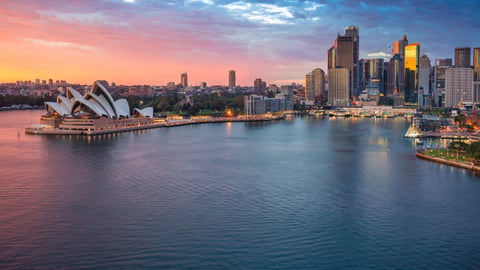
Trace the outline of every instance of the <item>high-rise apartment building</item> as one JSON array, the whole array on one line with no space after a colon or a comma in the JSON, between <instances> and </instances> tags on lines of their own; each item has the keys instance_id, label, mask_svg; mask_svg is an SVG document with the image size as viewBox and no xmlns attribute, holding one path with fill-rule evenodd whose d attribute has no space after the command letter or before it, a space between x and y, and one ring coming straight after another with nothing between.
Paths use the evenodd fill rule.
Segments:
<instances>
[{"instance_id":1,"label":"high-rise apartment building","mask_svg":"<svg viewBox=\"0 0 480 270\"><path fill-rule=\"evenodd\" d=\"M182 73L181 76L180 81L181 81L180 83L183 88L186 88L188 85L188 76L186 72L184 73Z\"/></svg>"},{"instance_id":2,"label":"high-rise apartment building","mask_svg":"<svg viewBox=\"0 0 480 270\"><path fill-rule=\"evenodd\" d=\"M463 102L473 102L473 69L469 67L452 67L446 69L445 84L445 107L453 107L458 105Z\"/></svg>"},{"instance_id":3,"label":"high-rise apartment building","mask_svg":"<svg viewBox=\"0 0 480 270\"><path fill-rule=\"evenodd\" d=\"M471 48L467 47L463 47L461 48L455 48L455 67L470 67L471 65L470 59L471 57Z\"/></svg>"},{"instance_id":4,"label":"high-rise apartment building","mask_svg":"<svg viewBox=\"0 0 480 270\"><path fill-rule=\"evenodd\" d=\"M410 103L418 103L418 77L419 61L420 47L420 43L414 43L412 44L408 44L405 48L405 56L404 60L405 72L405 102Z\"/></svg>"},{"instance_id":5,"label":"high-rise apartment building","mask_svg":"<svg viewBox=\"0 0 480 270\"><path fill-rule=\"evenodd\" d=\"M229 73L229 89L234 89L236 86L236 75L234 70L230 70Z\"/></svg>"},{"instance_id":6,"label":"high-rise apartment building","mask_svg":"<svg viewBox=\"0 0 480 270\"><path fill-rule=\"evenodd\" d=\"M347 92L350 97L358 95L358 85L359 87L358 78L359 45L359 28L356 26L349 26L345 28L345 34L343 35L338 34L337 38L334 42L333 46L329 49L327 54L328 61L327 65L329 70L329 77L330 75L330 69L340 68L344 68L349 71L348 82L341 84L348 86Z\"/></svg>"},{"instance_id":7,"label":"high-rise apartment building","mask_svg":"<svg viewBox=\"0 0 480 270\"><path fill-rule=\"evenodd\" d=\"M480 81L480 47L477 48L474 48L473 57L474 77L474 81Z\"/></svg>"}]
</instances>

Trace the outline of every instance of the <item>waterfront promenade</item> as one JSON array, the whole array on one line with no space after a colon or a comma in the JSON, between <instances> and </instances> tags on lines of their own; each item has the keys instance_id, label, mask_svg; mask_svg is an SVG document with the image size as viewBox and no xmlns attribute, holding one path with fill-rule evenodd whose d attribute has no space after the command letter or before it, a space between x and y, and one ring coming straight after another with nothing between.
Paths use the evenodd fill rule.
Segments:
<instances>
[{"instance_id":1,"label":"waterfront promenade","mask_svg":"<svg viewBox=\"0 0 480 270\"><path fill-rule=\"evenodd\" d=\"M434 156L428 151L432 151L430 150L421 149L423 150L417 150L416 155L418 158L432 161L444 164L461 168L471 170L476 172L480 172L480 166L471 161L467 160L458 158L458 151L456 154L452 151L451 157L455 157L457 154L457 158L450 159L439 157Z\"/></svg>"},{"instance_id":2,"label":"waterfront promenade","mask_svg":"<svg viewBox=\"0 0 480 270\"><path fill-rule=\"evenodd\" d=\"M85 130L84 129L80 130L57 128L47 125L35 125L25 128L25 134L44 135L83 135L90 136L104 134L116 133L155 128L172 127L197 124L210 123L239 122L254 122L271 121L283 119L284 115L254 115L252 116L222 117L202 117L187 119L164 119L154 118L153 123L147 124L140 124L133 126L114 128L91 129Z\"/></svg>"}]
</instances>

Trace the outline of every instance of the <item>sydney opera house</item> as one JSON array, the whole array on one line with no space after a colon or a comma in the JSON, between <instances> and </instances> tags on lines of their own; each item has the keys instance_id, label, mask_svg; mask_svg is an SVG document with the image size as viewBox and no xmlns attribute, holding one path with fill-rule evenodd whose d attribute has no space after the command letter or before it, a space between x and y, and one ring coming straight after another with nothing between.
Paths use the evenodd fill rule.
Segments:
<instances>
[{"instance_id":1,"label":"sydney opera house","mask_svg":"<svg viewBox=\"0 0 480 270\"><path fill-rule=\"evenodd\" d=\"M126 129L132 129L153 124L153 107L141 109L135 108L130 116L130 109L126 99L122 99L114 100L108 90L108 82L99 80L94 82L90 90L83 95L71 87L66 88L65 96L58 95L56 102L46 102L47 113L41 117L40 123L45 131L48 127L57 131L53 133L78 134L87 134L93 132L105 132Z\"/></svg>"}]
</instances>

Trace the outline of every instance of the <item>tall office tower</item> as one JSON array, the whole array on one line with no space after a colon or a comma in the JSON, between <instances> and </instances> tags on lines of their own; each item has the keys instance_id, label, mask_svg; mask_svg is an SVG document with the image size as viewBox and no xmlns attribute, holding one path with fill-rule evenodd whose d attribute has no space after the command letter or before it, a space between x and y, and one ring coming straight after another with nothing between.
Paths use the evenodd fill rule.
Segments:
<instances>
[{"instance_id":1,"label":"tall office tower","mask_svg":"<svg viewBox=\"0 0 480 270\"><path fill-rule=\"evenodd\" d=\"M419 81L418 85L419 89L418 93L418 106L421 107L425 107L425 106L429 107L432 105L431 90L430 92L431 86L431 62L427 55L422 55L419 59Z\"/></svg>"},{"instance_id":2,"label":"tall office tower","mask_svg":"<svg viewBox=\"0 0 480 270\"><path fill-rule=\"evenodd\" d=\"M359 43L360 41L359 30L358 26L354 26L352 25L345 28L345 36L348 36L352 38L353 44L353 64L351 72L352 80L352 91L353 95L358 96L359 92L358 70L359 54Z\"/></svg>"},{"instance_id":3,"label":"tall office tower","mask_svg":"<svg viewBox=\"0 0 480 270\"><path fill-rule=\"evenodd\" d=\"M326 96L325 87L325 73L322 69L318 68L316 68L311 72L314 76L314 95L315 99L320 100L320 104L323 96L324 97Z\"/></svg>"},{"instance_id":4,"label":"tall office tower","mask_svg":"<svg viewBox=\"0 0 480 270\"><path fill-rule=\"evenodd\" d=\"M305 104L308 105L313 105L315 101L315 78L313 73L309 73L305 75Z\"/></svg>"},{"instance_id":5,"label":"tall office tower","mask_svg":"<svg viewBox=\"0 0 480 270\"><path fill-rule=\"evenodd\" d=\"M455 60L454 58L455 63L455 67L470 67L471 65L471 60L470 62L471 54L471 49L468 47L463 47L461 48L455 48Z\"/></svg>"},{"instance_id":6,"label":"tall office tower","mask_svg":"<svg viewBox=\"0 0 480 270\"><path fill-rule=\"evenodd\" d=\"M435 66L449 66L449 67L453 65L452 59L450 58L446 58L444 59L436 59L435 62Z\"/></svg>"},{"instance_id":7,"label":"tall office tower","mask_svg":"<svg viewBox=\"0 0 480 270\"><path fill-rule=\"evenodd\" d=\"M446 69L452 66L452 59L448 58L449 59L436 59L434 68L433 69L433 74L432 93L434 106L439 107L444 107L445 99L445 81Z\"/></svg>"},{"instance_id":8,"label":"tall office tower","mask_svg":"<svg viewBox=\"0 0 480 270\"><path fill-rule=\"evenodd\" d=\"M184 73L182 73L181 76L181 83L180 83L183 88L186 88L188 85L188 77L186 72Z\"/></svg>"},{"instance_id":9,"label":"tall office tower","mask_svg":"<svg viewBox=\"0 0 480 270\"><path fill-rule=\"evenodd\" d=\"M469 67L452 67L446 69L445 84L445 107L451 107L456 106L463 102L473 102L473 69Z\"/></svg>"},{"instance_id":10,"label":"tall office tower","mask_svg":"<svg viewBox=\"0 0 480 270\"><path fill-rule=\"evenodd\" d=\"M404 62L405 70L405 102L410 103L418 103L418 73L419 63L420 43L415 43L413 44L408 44L405 48L405 64Z\"/></svg>"},{"instance_id":11,"label":"tall office tower","mask_svg":"<svg viewBox=\"0 0 480 270\"><path fill-rule=\"evenodd\" d=\"M350 73L349 69L345 68L333 68L329 70L329 80L328 103L329 105L338 106L349 106L350 96L349 92L350 86L350 81L349 79Z\"/></svg>"},{"instance_id":12,"label":"tall office tower","mask_svg":"<svg viewBox=\"0 0 480 270\"><path fill-rule=\"evenodd\" d=\"M383 82L384 61L381 57L376 59L370 59L368 60L369 72L369 76L370 78L368 83L368 87L371 89L376 88L374 89L378 89L378 93L376 94L383 93L384 95Z\"/></svg>"},{"instance_id":13,"label":"tall office tower","mask_svg":"<svg viewBox=\"0 0 480 270\"><path fill-rule=\"evenodd\" d=\"M350 97L354 95L358 95L358 71L359 49L359 28L356 26L349 26L345 28L345 35L338 34L337 38L334 42L333 46L328 50L328 61L327 65L330 73L330 69L341 68L345 68L349 70L348 83L341 84L348 86L347 92Z\"/></svg>"},{"instance_id":14,"label":"tall office tower","mask_svg":"<svg viewBox=\"0 0 480 270\"><path fill-rule=\"evenodd\" d=\"M399 54L403 56L405 53L405 48L408 44L407 36L405 35L403 35L401 40L393 42L392 55Z\"/></svg>"},{"instance_id":15,"label":"tall office tower","mask_svg":"<svg viewBox=\"0 0 480 270\"><path fill-rule=\"evenodd\" d=\"M234 89L236 86L236 75L234 70L230 70L229 73L229 89Z\"/></svg>"},{"instance_id":16,"label":"tall office tower","mask_svg":"<svg viewBox=\"0 0 480 270\"><path fill-rule=\"evenodd\" d=\"M333 68L335 68L335 47L333 46L328 50L327 55L327 70Z\"/></svg>"},{"instance_id":17,"label":"tall office tower","mask_svg":"<svg viewBox=\"0 0 480 270\"><path fill-rule=\"evenodd\" d=\"M359 85L359 90L360 92L366 88L370 79L369 70L369 61L365 59L360 59L358 63L358 69L359 71L358 75Z\"/></svg>"},{"instance_id":18,"label":"tall office tower","mask_svg":"<svg viewBox=\"0 0 480 270\"><path fill-rule=\"evenodd\" d=\"M473 84L473 102L477 104L480 103L480 81L474 81Z\"/></svg>"},{"instance_id":19,"label":"tall office tower","mask_svg":"<svg viewBox=\"0 0 480 270\"><path fill-rule=\"evenodd\" d=\"M480 47L478 48L474 48L473 58L474 76L474 81L480 81Z\"/></svg>"}]
</instances>

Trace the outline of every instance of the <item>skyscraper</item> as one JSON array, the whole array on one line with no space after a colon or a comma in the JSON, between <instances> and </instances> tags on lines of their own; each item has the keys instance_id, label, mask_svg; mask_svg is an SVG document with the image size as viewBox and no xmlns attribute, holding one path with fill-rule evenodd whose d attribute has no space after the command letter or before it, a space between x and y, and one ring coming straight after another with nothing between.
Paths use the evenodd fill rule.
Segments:
<instances>
[{"instance_id":1,"label":"skyscraper","mask_svg":"<svg viewBox=\"0 0 480 270\"><path fill-rule=\"evenodd\" d=\"M359 34L359 30L358 26L354 26L352 25L345 28L345 36L348 36L352 38L353 46L353 60L352 58L353 63L351 72L352 80L352 93L354 96L358 96L359 92L358 70L359 54L359 43L360 39Z\"/></svg>"},{"instance_id":2,"label":"skyscraper","mask_svg":"<svg viewBox=\"0 0 480 270\"><path fill-rule=\"evenodd\" d=\"M462 47L460 48L455 48L455 60L454 58L455 63L455 67L470 67L471 65L471 60L470 62L471 54L471 49L468 47Z\"/></svg>"},{"instance_id":3,"label":"skyscraper","mask_svg":"<svg viewBox=\"0 0 480 270\"><path fill-rule=\"evenodd\" d=\"M333 68L329 70L329 80L328 103L329 105L340 106L349 106L350 97L348 89L350 89L350 82L349 77L350 73L349 69L345 68Z\"/></svg>"},{"instance_id":4,"label":"skyscraper","mask_svg":"<svg viewBox=\"0 0 480 270\"><path fill-rule=\"evenodd\" d=\"M423 106L431 106L430 76L431 72L431 62L427 55L422 55L419 59L419 73L418 78L419 76L418 82L419 80L418 86L419 90L418 99L418 104L420 107Z\"/></svg>"},{"instance_id":5,"label":"skyscraper","mask_svg":"<svg viewBox=\"0 0 480 270\"><path fill-rule=\"evenodd\" d=\"M413 44L408 44L405 48L405 101L408 103L418 103L418 73L419 63L420 43L415 43Z\"/></svg>"},{"instance_id":6,"label":"skyscraper","mask_svg":"<svg viewBox=\"0 0 480 270\"><path fill-rule=\"evenodd\" d=\"M400 54L395 54L390 60L388 64L387 88L386 92L388 96L394 95L392 96L405 97L405 80L404 55Z\"/></svg>"},{"instance_id":7,"label":"skyscraper","mask_svg":"<svg viewBox=\"0 0 480 270\"><path fill-rule=\"evenodd\" d=\"M330 78L330 69L341 68L347 69L349 73L348 79L348 83L340 83L344 86L349 86L345 90L349 98L354 95L358 95L358 71L359 49L359 28L356 26L349 26L345 28L345 33L342 37L339 33L332 47L328 51L328 63L327 63L329 75ZM338 87L340 84L337 84Z\"/></svg>"},{"instance_id":8,"label":"skyscraper","mask_svg":"<svg viewBox=\"0 0 480 270\"><path fill-rule=\"evenodd\" d=\"M182 73L181 76L181 83L180 83L183 88L186 88L188 85L188 77L186 72L184 73Z\"/></svg>"},{"instance_id":9,"label":"skyscraper","mask_svg":"<svg viewBox=\"0 0 480 270\"><path fill-rule=\"evenodd\" d=\"M476 48L474 48L473 58L474 74L474 81L480 81L480 47Z\"/></svg>"},{"instance_id":10,"label":"skyscraper","mask_svg":"<svg viewBox=\"0 0 480 270\"><path fill-rule=\"evenodd\" d=\"M311 72L314 76L314 98L320 100L320 103L322 103L322 97L326 98L325 87L325 73L322 69L318 68L316 68Z\"/></svg>"},{"instance_id":11,"label":"skyscraper","mask_svg":"<svg viewBox=\"0 0 480 270\"><path fill-rule=\"evenodd\" d=\"M309 73L305 75L305 103L308 105L313 105L315 101L315 78L313 73Z\"/></svg>"},{"instance_id":12,"label":"skyscraper","mask_svg":"<svg viewBox=\"0 0 480 270\"><path fill-rule=\"evenodd\" d=\"M236 75L234 70L230 70L229 73L229 87L230 89L234 89L236 85Z\"/></svg>"},{"instance_id":13,"label":"skyscraper","mask_svg":"<svg viewBox=\"0 0 480 270\"><path fill-rule=\"evenodd\" d=\"M462 102L473 102L473 69L469 67L452 67L446 69L445 88L445 107L451 107L459 105Z\"/></svg>"},{"instance_id":14,"label":"skyscraper","mask_svg":"<svg viewBox=\"0 0 480 270\"><path fill-rule=\"evenodd\" d=\"M360 59L358 63L358 72L359 86L359 90L361 91L365 89L370 79L369 70L369 64L367 59Z\"/></svg>"},{"instance_id":15,"label":"skyscraper","mask_svg":"<svg viewBox=\"0 0 480 270\"><path fill-rule=\"evenodd\" d=\"M433 99L434 105L438 107L443 107L445 102L445 83L446 69L452 66L452 61L451 57L446 59L436 59L434 68L433 73L433 81L432 85Z\"/></svg>"},{"instance_id":16,"label":"skyscraper","mask_svg":"<svg viewBox=\"0 0 480 270\"><path fill-rule=\"evenodd\" d=\"M398 54L403 56L405 53L405 48L408 44L407 36L405 35L403 35L401 40L393 42L392 55Z\"/></svg>"},{"instance_id":17,"label":"skyscraper","mask_svg":"<svg viewBox=\"0 0 480 270\"><path fill-rule=\"evenodd\" d=\"M454 65L452 63L452 59L450 58L445 58L443 59L436 59L435 64L437 66L450 66Z\"/></svg>"}]
</instances>

